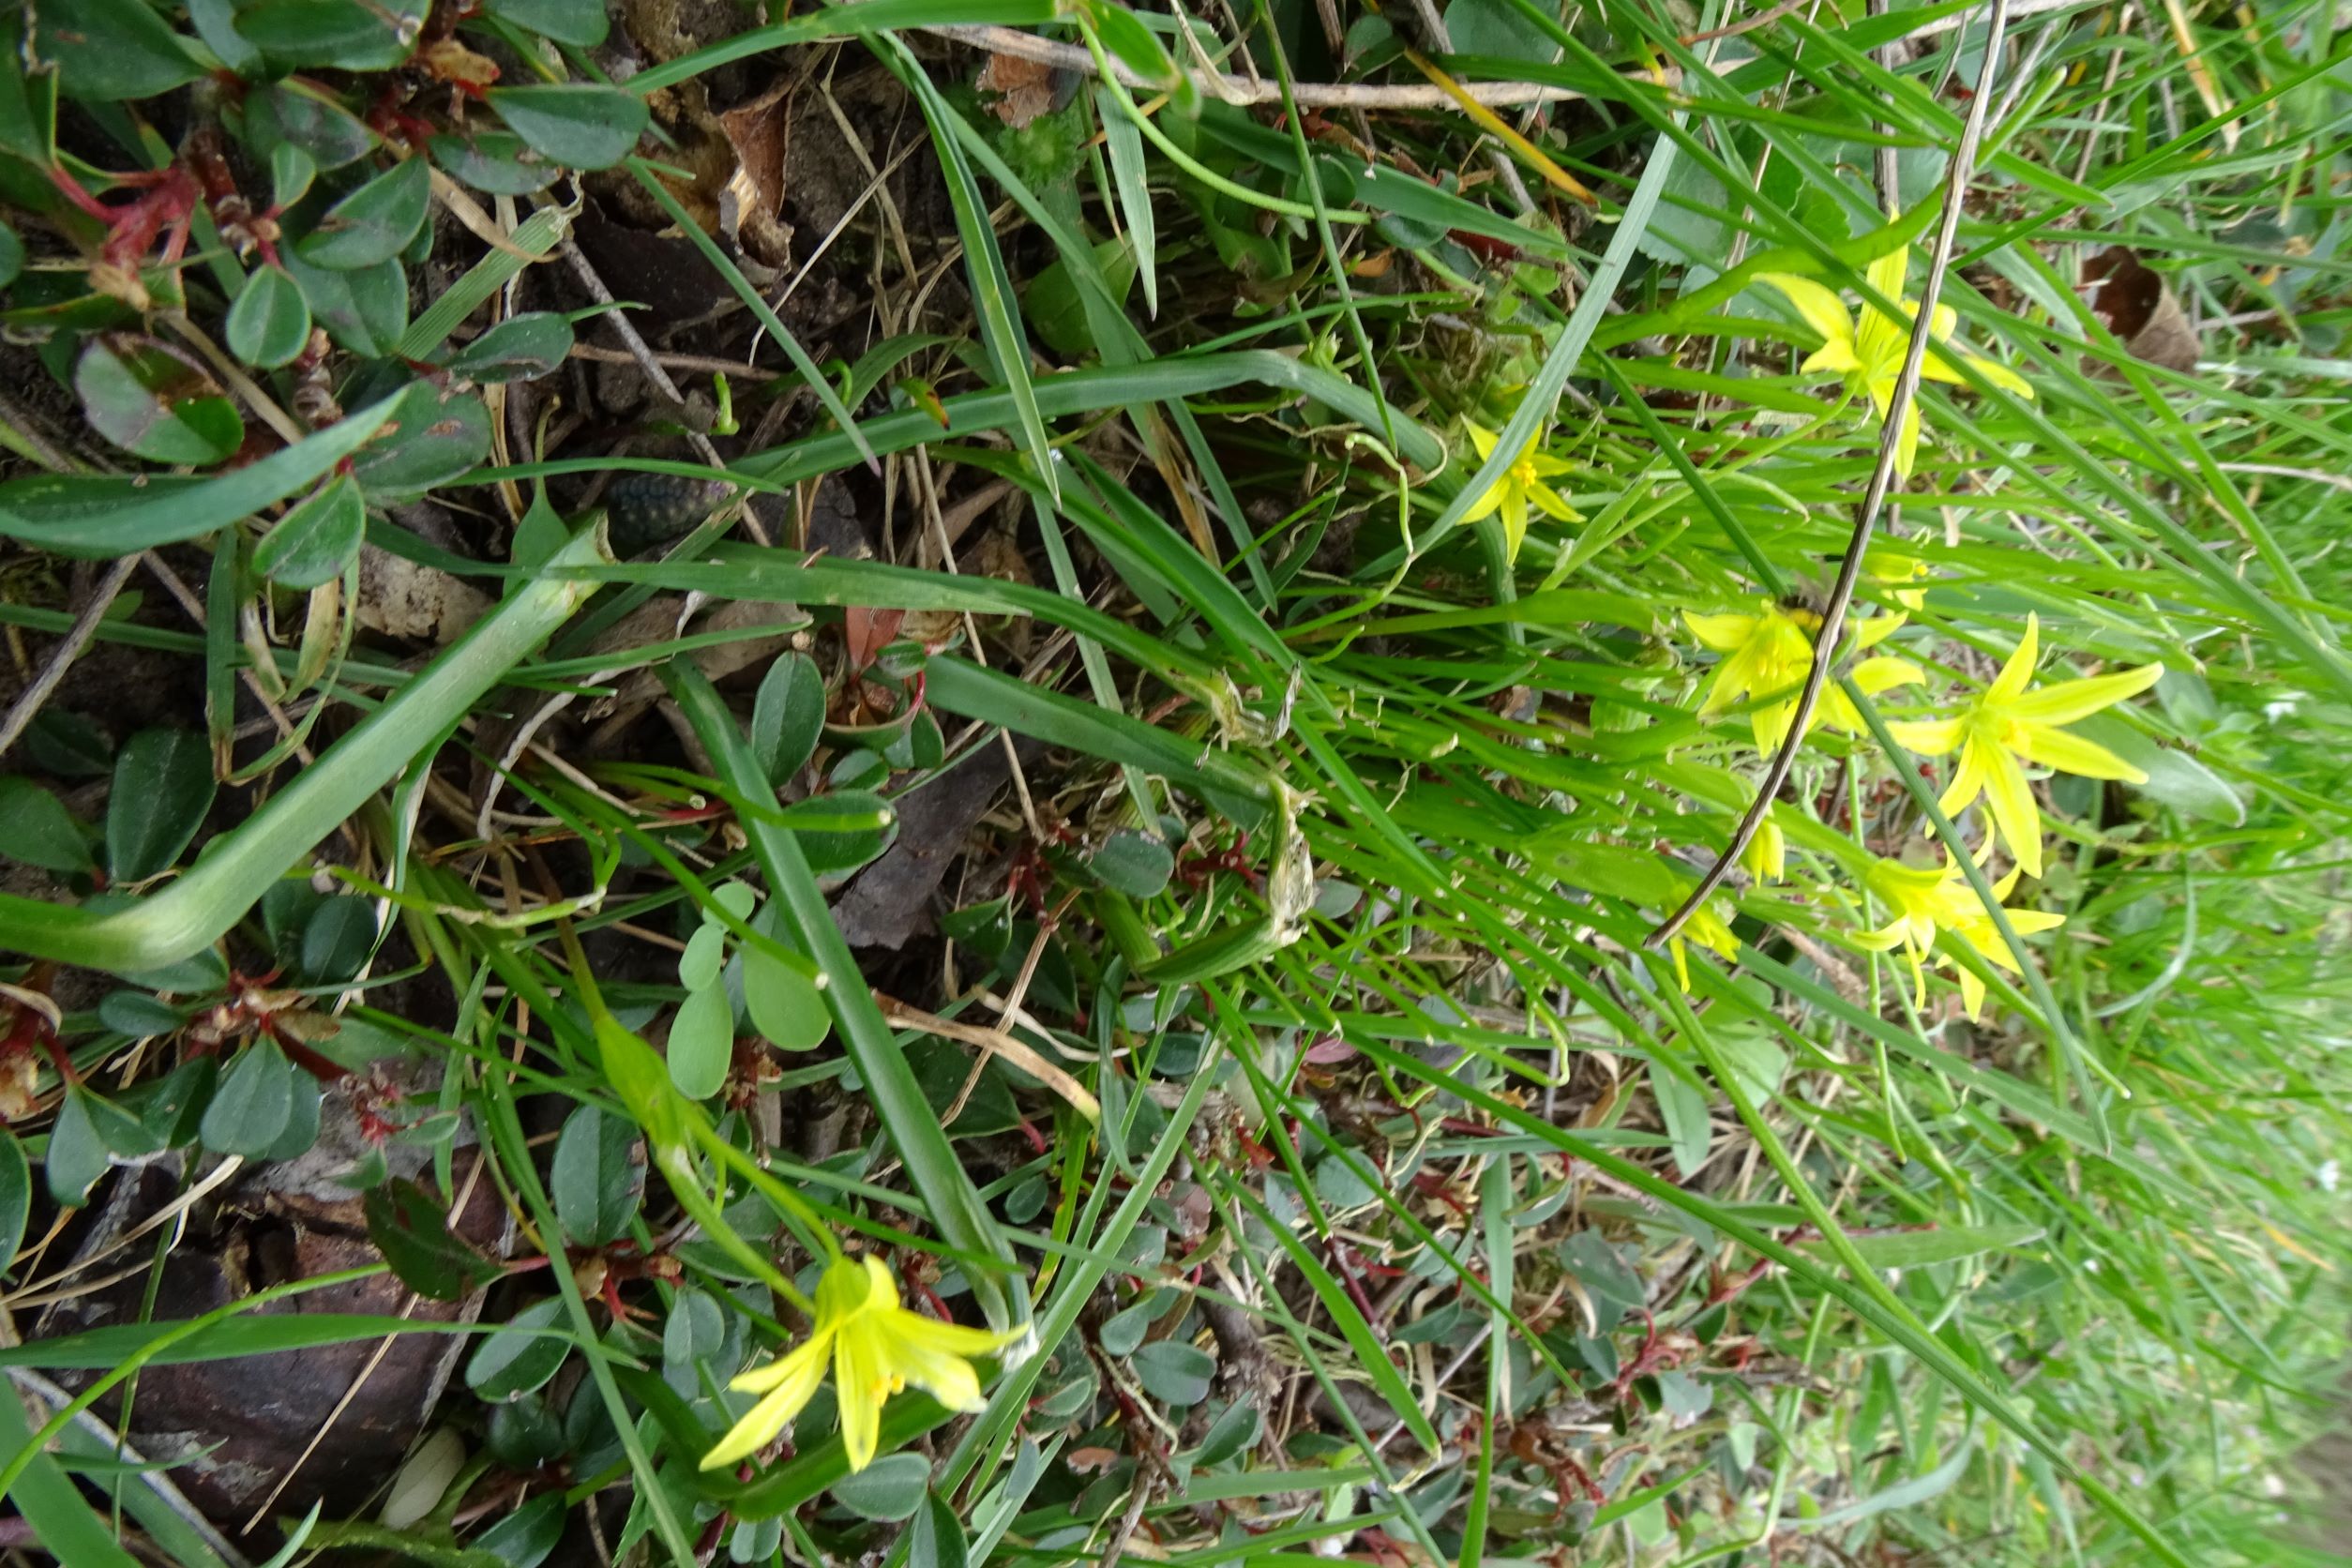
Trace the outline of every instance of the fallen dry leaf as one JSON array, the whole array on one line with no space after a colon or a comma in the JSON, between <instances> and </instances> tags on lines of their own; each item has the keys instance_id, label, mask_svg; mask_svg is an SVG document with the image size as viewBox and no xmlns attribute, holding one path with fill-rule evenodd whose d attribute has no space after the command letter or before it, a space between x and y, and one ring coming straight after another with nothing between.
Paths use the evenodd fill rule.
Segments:
<instances>
[{"instance_id":1,"label":"fallen dry leaf","mask_svg":"<svg viewBox=\"0 0 2352 1568\"><path fill-rule=\"evenodd\" d=\"M2145 265L2132 249L2117 245L2100 252L2083 266L2082 290L2097 315L2135 357L2145 362L2183 372L2193 369L2200 355L2201 340L2162 275Z\"/></svg>"},{"instance_id":2,"label":"fallen dry leaf","mask_svg":"<svg viewBox=\"0 0 2352 1568\"><path fill-rule=\"evenodd\" d=\"M792 229L780 219L785 191L785 167L791 143L790 94L793 83L787 80L759 97L716 115L738 166L720 192L719 206L721 228L754 258L771 266L784 266L791 259Z\"/></svg>"},{"instance_id":3,"label":"fallen dry leaf","mask_svg":"<svg viewBox=\"0 0 2352 1568\"><path fill-rule=\"evenodd\" d=\"M995 115L1010 128L1022 129L1042 116L1067 104L1075 91L1075 76L1065 83L1057 79L1064 75L1049 65L1007 54L992 53L974 83Z\"/></svg>"}]
</instances>

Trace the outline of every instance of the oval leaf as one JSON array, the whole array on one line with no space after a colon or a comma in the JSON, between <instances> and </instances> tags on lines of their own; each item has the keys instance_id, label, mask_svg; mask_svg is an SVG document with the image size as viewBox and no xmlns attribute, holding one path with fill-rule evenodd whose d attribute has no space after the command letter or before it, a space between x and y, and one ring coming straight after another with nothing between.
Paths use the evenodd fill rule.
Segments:
<instances>
[{"instance_id":1,"label":"oval leaf","mask_svg":"<svg viewBox=\"0 0 2352 1568\"><path fill-rule=\"evenodd\" d=\"M73 0L73 4L41 8L38 53L57 65L60 89L68 98L110 103L151 98L199 78L204 71L188 54L180 38L144 0Z\"/></svg>"},{"instance_id":2,"label":"oval leaf","mask_svg":"<svg viewBox=\"0 0 2352 1568\"><path fill-rule=\"evenodd\" d=\"M566 84L490 89L487 97L507 125L532 147L557 164L582 170L605 168L618 162L633 149L647 122L647 109L641 98L615 88L593 84Z\"/></svg>"},{"instance_id":3,"label":"oval leaf","mask_svg":"<svg viewBox=\"0 0 2352 1568\"><path fill-rule=\"evenodd\" d=\"M266 1040L243 1051L224 1073L199 1125L204 1146L219 1153L256 1157L269 1152L286 1132L294 1113L294 1068L274 1041Z\"/></svg>"},{"instance_id":4,"label":"oval leaf","mask_svg":"<svg viewBox=\"0 0 2352 1568\"><path fill-rule=\"evenodd\" d=\"M0 1129L0 1273L11 1265L22 1242L29 1214L32 1192L29 1166L22 1146L13 1134Z\"/></svg>"},{"instance_id":5,"label":"oval leaf","mask_svg":"<svg viewBox=\"0 0 2352 1568\"><path fill-rule=\"evenodd\" d=\"M607 35L608 21L603 0L487 0L484 8L489 14L558 42L588 49L603 42Z\"/></svg>"},{"instance_id":6,"label":"oval leaf","mask_svg":"<svg viewBox=\"0 0 2352 1568\"><path fill-rule=\"evenodd\" d=\"M54 795L23 776L0 776L0 855L61 875L83 873L96 868L89 845L81 826Z\"/></svg>"},{"instance_id":7,"label":"oval leaf","mask_svg":"<svg viewBox=\"0 0 2352 1568\"><path fill-rule=\"evenodd\" d=\"M560 166L542 157L519 136L507 131L483 130L462 137L448 133L432 136L428 143L434 163L461 183L486 194L526 195L543 189L561 173Z\"/></svg>"},{"instance_id":8,"label":"oval leaf","mask_svg":"<svg viewBox=\"0 0 2352 1568\"><path fill-rule=\"evenodd\" d=\"M212 803L217 786L206 739L197 731L175 729L152 729L137 732L126 742L115 761L106 826L109 868L115 882L140 882L171 867L194 837Z\"/></svg>"},{"instance_id":9,"label":"oval leaf","mask_svg":"<svg viewBox=\"0 0 2352 1568\"><path fill-rule=\"evenodd\" d=\"M778 787L806 765L815 749L823 724L825 701L823 677L812 658L798 653L786 653L774 660L758 689L750 732L752 748L771 784Z\"/></svg>"},{"instance_id":10,"label":"oval leaf","mask_svg":"<svg viewBox=\"0 0 2352 1568\"><path fill-rule=\"evenodd\" d=\"M362 1202L369 1236L397 1277L412 1289L433 1300L455 1301L503 1272L450 1231L446 1212L436 1199L408 1180L397 1179L369 1190Z\"/></svg>"},{"instance_id":11,"label":"oval leaf","mask_svg":"<svg viewBox=\"0 0 2352 1568\"><path fill-rule=\"evenodd\" d=\"M560 1134L550 1169L550 1189L565 1233L576 1244L590 1246L601 1245L624 1236L640 1205L646 1169L637 1153L637 1130L629 1122L585 1105L569 1115Z\"/></svg>"},{"instance_id":12,"label":"oval leaf","mask_svg":"<svg viewBox=\"0 0 2352 1568\"><path fill-rule=\"evenodd\" d=\"M531 312L498 323L453 355L447 368L479 384L534 379L559 368L570 354L574 341L573 327L563 316L548 312Z\"/></svg>"},{"instance_id":13,"label":"oval leaf","mask_svg":"<svg viewBox=\"0 0 2352 1568\"><path fill-rule=\"evenodd\" d=\"M536 1331L552 1327L565 1308L561 1297L549 1297L517 1312L507 1324L487 1337L469 1361L465 1372L465 1382L482 1398L497 1402L535 1391L552 1378L571 1348L566 1339Z\"/></svg>"},{"instance_id":14,"label":"oval leaf","mask_svg":"<svg viewBox=\"0 0 2352 1568\"><path fill-rule=\"evenodd\" d=\"M842 1477L831 1488L834 1499L852 1512L870 1520L899 1521L912 1517L927 1495L930 1470L929 1461L917 1455L900 1453L880 1456L864 1470Z\"/></svg>"},{"instance_id":15,"label":"oval leaf","mask_svg":"<svg viewBox=\"0 0 2352 1568\"><path fill-rule=\"evenodd\" d=\"M822 994L814 983L795 970L760 949L746 946L743 953L743 987L746 1015L753 1028L779 1048L795 1051L812 1049L830 1033L832 1019Z\"/></svg>"},{"instance_id":16,"label":"oval leaf","mask_svg":"<svg viewBox=\"0 0 2352 1568\"><path fill-rule=\"evenodd\" d=\"M479 398L419 381L403 394L386 434L353 459L352 473L379 503L409 500L472 469L490 451L490 418Z\"/></svg>"},{"instance_id":17,"label":"oval leaf","mask_svg":"<svg viewBox=\"0 0 2352 1568\"><path fill-rule=\"evenodd\" d=\"M734 1033L732 1009L724 987L713 987L690 993L673 1019L668 1041L668 1061L671 1078L680 1092L698 1101L717 1093L724 1083L732 1054ZM746 962L746 993L749 989L748 966Z\"/></svg>"},{"instance_id":18,"label":"oval leaf","mask_svg":"<svg viewBox=\"0 0 2352 1568\"><path fill-rule=\"evenodd\" d=\"M339 578L360 550L365 529L365 503L359 486L347 476L338 475L286 514L256 546L251 562L256 572L285 587L309 590Z\"/></svg>"}]
</instances>

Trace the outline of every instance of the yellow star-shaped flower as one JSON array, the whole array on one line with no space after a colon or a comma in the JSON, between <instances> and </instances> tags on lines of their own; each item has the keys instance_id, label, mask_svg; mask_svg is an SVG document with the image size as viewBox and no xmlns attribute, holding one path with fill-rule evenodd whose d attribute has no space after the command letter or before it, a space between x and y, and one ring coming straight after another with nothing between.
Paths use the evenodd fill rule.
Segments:
<instances>
[{"instance_id":1,"label":"yellow star-shaped flower","mask_svg":"<svg viewBox=\"0 0 2352 1568\"><path fill-rule=\"evenodd\" d=\"M1698 717L1709 719L1747 697L1769 700L1750 712L1751 728L1758 753L1769 756L1778 749L1793 722L1798 695L1809 671L1820 615L1802 608L1786 608L1766 602L1753 614L1701 614L1685 611L1684 620L1704 646L1724 655L1703 693ZM1922 671L1907 660L1883 656L1860 662L1852 671L1857 684L1869 695L1924 679ZM1863 729L1861 717L1838 686L1825 686L1813 721L1852 732ZM1855 624L1856 646L1867 650L1903 625L1906 616L1896 614L1864 619Z\"/></svg>"},{"instance_id":2,"label":"yellow star-shaped flower","mask_svg":"<svg viewBox=\"0 0 2352 1568\"><path fill-rule=\"evenodd\" d=\"M1680 933L1669 939L1668 947L1681 990L1686 994L1691 990L1686 941L1696 942L1727 960L1736 960L1740 942L1728 923L1705 903L1692 912Z\"/></svg>"},{"instance_id":3,"label":"yellow star-shaped flower","mask_svg":"<svg viewBox=\"0 0 2352 1568\"><path fill-rule=\"evenodd\" d=\"M1527 533L1530 504L1558 521L1575 523L1583 519L1546 481L1571 472L1571 465L1540 450L1543 430L1539 429L1514 460L1502 477L1462 515L1464 523L1476 522L1500 512L1508 558L1515 561ZM1499 433L1472 421L1464 422L1482 463L1492 457L1500 442Z\"/></svg>"},{"instance_id":4,"label":"yellow star-shaped flower","mask_svg":"<svg viewBox=\"0 0 2352 1568\"><path fill-rule=\"evenodd\" d=\"M1834 293L1815 280L1790 275L1766 274L1757 279L1782 293L1824 343L1800 366L1802 373L1833 372L1842 375L1849 391L1867 397L1882 421L1886 417L1905 358L1918 303L1904 296L1908 250L1901 248L1871 263L1865 275L1876 293L1900 303L1903 314L1899 321L1870 306L1862 309L1859 323ZM1921 431L1920 403L1915 396L1907 405L1897 445L1896 473L1907 478L1912 469ZM2032 397L2031 386L2009 368L1978 356L1963 355L1982 375L2021 397ZM1942 354L1931 348L1923 359L1922 377L1952 384L1962 383L1961 376ZM1936 341L1949 341L1956 323L1956 312L1949 306L1937 304L1930 325Z\"/></svg>"},{"instance_id":5,"label":"yellow star-shaped flower","mask_svg":"<svg viewBox=\"0 0 2352 1568\"><path fill-rule=\"evenodd\" d=\"M1956 862L1948 853L1942 867L1918 867L1881 858L1864 875L1868 887L1893 907L1895 918L1885 927L1854 937L1858 944L1873 952L1903 947L1914 980L1914 1006L1924 1005L1924 963L1939 931L1949 931L1987 961L2015 973L2019 969L1987 911ZM2028 909L2004 909L2013 927L2021 936L2053 928L2064 923L2062 915ZM1954 965L1966 1012L1972 1020L1980 1015L1985 987L1976 972ZM1997 899L2004 904L2019 878L2019 868L2014 867L1992 888Z\"/></svg>"},{"instance_id":6,"label":"yellow star-shaped flower","mask_svg":"<svg viewBox=\"0 0 2352 1568\"><path fill-rule=\"evenodd\" d=\"M774 1363L734 1378L730 1388L765 1395L700 1461L705 1470L740 1461L771 1442L802 1411L822 1381L830 1353L850 1470L860 1471L876 1456L881 1411L889 1395L913 1384L954 1411L975 1411L985 1407L977 1374L968 1359L1003 1349L1027 1331L1001 1334L935 1320L904 1308L891 1273L871 1256L859 1259L837 1258L822 1274L815 1294L816 1319L808 1339Z\"/></svg>"},{"instance_id":7,"label":"yellow star-shaped flower","mask_svg":"<svg viewBox=\"0 0 2352 1568\"><path fill-rule=\"evenodd\" d=\"M1984 794L2000 838L2028 875L2042 875L2040 815L2023 765L2036 764L2082 776L2145 784L2147 775L2106 747L2061 729L2149 688L2164 672L2161 663L2028 690L2038 656L2038 616L2030 616L2023 638L1994 681L1953 718L1892 723L1891 732L1905 746L1924 756L1941 757L1959 747L1960 762L1939 803L1952 816Z\"/></svg>"}]
</instances>

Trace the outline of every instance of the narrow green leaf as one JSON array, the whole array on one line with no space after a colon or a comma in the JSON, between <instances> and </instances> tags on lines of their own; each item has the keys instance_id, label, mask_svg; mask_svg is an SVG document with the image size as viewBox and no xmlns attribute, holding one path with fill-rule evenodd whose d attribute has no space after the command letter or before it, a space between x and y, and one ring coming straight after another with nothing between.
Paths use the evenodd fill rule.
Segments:
<instances>
[{"instance_id":1,"label":"narrow green leaf","mask_svg":"<svg viewBox=\"0 0 2352 1568\"><path fill-rule=\"evenodd\" d=\"M0 483L0 534L63 554L103 558L201 537L303 490L369 439L391 415L399 400L386 400L249 465L210 477L98 475L42 475Z\"/></svg>"}]
</instances>

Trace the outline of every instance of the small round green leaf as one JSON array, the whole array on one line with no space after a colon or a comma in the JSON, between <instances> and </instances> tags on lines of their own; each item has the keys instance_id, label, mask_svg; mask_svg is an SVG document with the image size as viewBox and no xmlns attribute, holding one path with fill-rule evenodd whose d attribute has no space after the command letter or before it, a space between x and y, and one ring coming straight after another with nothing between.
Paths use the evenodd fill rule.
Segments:
<instances>
[{"instance_id":1,"label":"small round green leaf","mask_svg":"<svg viewBox=\"0 0 2352 1568\"><path fill-rule=\"evenodd\" d=\"M610 167L628 155L646 128L648 112L642 98L616 88L578 83L490 89L487 97L505 123L535 150L559 165L583 171Z\"/></svg>"},{"instance_id":2,"label":"small round green leaf","mask_svg":"<svg viewBox=\"0 0 2352 1568\"><path fill-rule=\"evenodd\" d=\"M316 86L283 81L249 95L246 110L248 136L257 150L274 154L279 146L291 143L310 158L318 170L339 169L368 155L378 140L363 122Z\"/></svg>"},{"instance_id":3,"label":"small round green leaf","mask_svg":"<svg viewBox=\"0 0 2352 1568\"><path fill-rule=\"evenodd\" d=\"M930 1470L929 1461L917 1455L900 1453L879 1457L861 1471L846 1475L831 1486L832 1496L841 1505L866 1519L895 1522L912 1517L927 1495Z\"/></svg>"},{"instance_id":4,"label":"small round green leaf","mask_svg":"<svg viewBox=\"0 0 2352 1568\"><path fill-rule=\"evenodd\" d=\"M672 1082L681 1093L698 1101L715 1095L724 1084L732 1053L734 1034L732 1009L724 987L713 987L690 993L673 1019L668 1041L668 1064Z\"/></svg>"},{"instance_id":5,"label":"small round green leaf","mask_svg":"<svg viewBox=\"0 0 2352 1568\"><path fill-rule=\"evenodd\" d=\"M310 309L294 279L283 267L263 264L249 274L226 319L226 337L229 347L246 364L273 369L293 361L308 344L311 328Z\"/></svg>"},{"instance_id":6,"label":"small round green leaf","mask_svg":"<svg viewBox=\"0 0 2352 1568\"><path fill-rule=\"evenodd\" d=\"M349 476L337 474L288 512L255 546L251 565L257 573L284 587L308 590L339 578L360 549L365 532L365 500L359 486Z\"/></svg>"},{"instance_id":7,"label":"small round green leaf","mask_svg":"<svg viewBox=\"0 0 2352 1568\"><path fill-rule=\"evenodd\" d=\"M797 1051L814 1048L831 1032L832 1018L820 990L810 979L761 949L746 946L743 952L743 985L746 1011L753 1028L781 1049Z\"/></svg>"},{"instance_id":8,"label":"small round green leaf","mask_svg":"<svg viewBox=\"0 0 2352 1568\"><path fill-rule=\"evenodd\" d=\"M299 970L304 977L314 984L340 984L355 976L374 948L379 932L376 912L370 899L353 895L326 897L310 913L305 925L300 949Z\"/></svg>"},{"instance_id":9,"label":"small round green leaf","mask_svg":"<svg viewBox=\"0 0 2352 1568\"><path fill-rule=\"evenodd\" d=\"M200 1124L200 1135L206 1148L217 1153L254 1157L267 1153L286 1131L294 1113L295 1069L274 1041L265 1040L242 1051L222 1076Z\"/></svg>"},{"instance_id":10,"label":"small round green leaf","mask_svg":"<svg viewBox=\"0 0 2352 1568\"><path fill-rule=\"evenodd\" d=\"M516 316L493 325L454 354L447 363L450 369L480 384L535 379L559 368L570 354L575 339L572 326L565 317L550 312L534 312Z\"/></svg>"},{"instance_id":11,"label":"small round green leaf","mask_svg":"<svg viewBox=\"0 0 2352 1568\"><path fill-rule=\"evenodd\" d=\"M638 1131L631 1123L585 1105L570 1114L559 1135L550 1170L550 1188L565 1236L578 1244L591 1246L605 1244L624 1235L640 1204L646 1169L637 1152Z\"/></svg>"},{"instance_id":12,"label":"small round green leaf","mask_svg":"<svg viewBox=\"0 0 2352 1568\"><path fill-rule=\"evenodd\" d=\"M269 150L274 204L282 209L294 205L308 191L317 173L317 162L306 149L292 142L280 142Z\"/></svg>"},{"instance_id":13,"label":"small round green leaf","mask_svg":"<svg viewBox=\"0 0 2352 1568\"><path fill-rule=\"evenodd\" d=\"M542 1387L555 1375L571 1347L563 1337L538 1332L553 1326L565 1308L561 1297L549 1297L519 1311L507 1324L487 1337L469 1361L464 1373L467 1385L485 1400L496 1401L516 1397Z\"/></svg>"},{"instance_id":14,"label":"small round green leaf","mask_svg":"<svg viewBox=\"0 0 2352 1568\"><path fill-rule=\"evenodd\" d=\"M61 1205L76 1208L86 1202L90 1190L112 1163L113 1153L98 1131L90 1109L97 1098L79 1085L69 1085L50 1131L44 1160L44 1172L53 1199Z\"/></svg>"},{"instance_id":15,"label":"small round green leaf","mask_svg":"<svg viewBox=\"0 0 2352 1568\"><path fill-rule=\"evenodd\" d=\"M430 195L430 171L422 157L412 157L359 187L330 208L297 247L304 259L318 266L344 272L372 266L398 256L418 231L428 213Z\"/></svg>"},{"instance_id":16,"label":"small round green leaf","mask_svg":"<svg viewBox=\"0 0 2352 1568\"><path fill-rule=\"evenodd\" d=\"M1135 1352L1131 1364L1138 1379L1147 1393L1171 1406L1187 1407L1199 1403L1207 1395L1215 1368L1214 1358L1191 1344L1163 1340L1142 1346Z\"/></svg>"},{"instance_id":17,"label":"small round green leaf","mask_svg":"<svg viewBox=\"0 0 2352 1568\"><path fill-rule=\"evenodd\" d=\"M1114 831L1093 855L1088 867L1106 886L1135 898L1151 898L1167 887L1174 868L1174 856L1163 840L1130 827Z\"/></svg>"},{"instance_id":18,"label":"small round green leaf","mask_svg":"<svg viewBox=\"0 0 2352 1568\"><path fill-rule=\"evenodd\" d=\"M358 71L388 69L405 61L416 44L430 0L261 0L239 12L237 28L243 37L281 64Z\"/></svg>"},{"instance_id":19,"label":"small round green leaf","mask_svg":"<svg viewBox=\"0 0 2352 1568\"><path fill-rule=\"evenodd\" d=\"M98 1011L102 1025L133 1040L172 1033L186 1021L181 1012L160 998L142 990L123 989L111 992L101 1000Z\"/></svg>"},{"instance_id":20,"label":"small round green leaf","mask_svg":"<svg viewBox=\"0 0 2352 1568\"><path fill-rule=\"evenodd\" d=\"M695 1361L716 1353L725 1342L725 1321L718 1302L707 1292L688 1286L678 1290L664 1326L663 1342L664 1361L671 1365L690 1366Z\"/></svg>"},{"instance_id":21,"label":"small round green leaf","mask_svg":"<svg viewBox=\"0 0 2352 1568\"><path fill-rule=\"evenodd\" d=\"M74 383L86 419L105 439L136 455L159 463L193 465L218 462L236 451L243 439L243 424L234 405L203 372L151 339L122 332L92 339L76 364Z\"/></svg>"},{"instance_id":22,"label":"small round green leaf","mask_svg":"<svg viewBox=\"0 0 2352 1568\"><path fill-rule=\"evenodd\" d=\"M113 881L121 883L143 882L171 867L193 838L212 803L217 786L205 736L194 731L158 728L138 731L126 742L115 761L106 824L107 860Z\"/></svg>"},{"instance_id":23,"label":"small round green leaf","mask_svg":"<svg viewBox=\"0 0 2352 1568\"><path fill-rule=\"evenodd\" d=\"M0 855L61 875L83 874L96 867L84 831L54 795L25 777L11 776L0 778Z\"/></svg>"}]
</instances>

